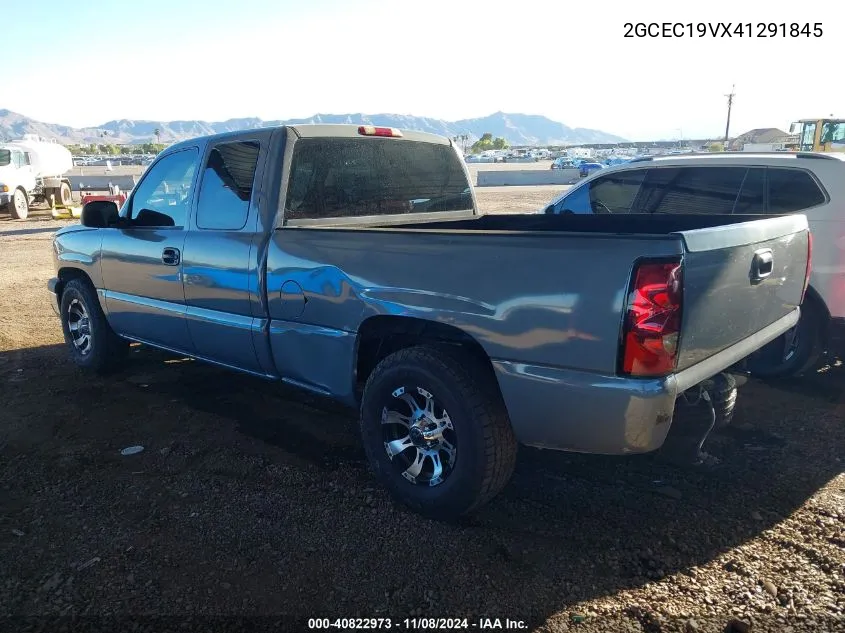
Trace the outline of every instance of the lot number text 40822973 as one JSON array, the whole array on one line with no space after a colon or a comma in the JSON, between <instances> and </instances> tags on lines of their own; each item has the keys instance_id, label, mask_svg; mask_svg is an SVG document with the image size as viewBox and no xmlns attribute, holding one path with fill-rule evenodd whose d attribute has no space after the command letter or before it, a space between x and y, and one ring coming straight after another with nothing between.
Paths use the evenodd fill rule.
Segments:
<instances>
[{"instance_id":1,"label":"lot number text 40822973","mask_svg":"<svg viewBox=\"0 0 845 633\"><path fill-rule=\"evenodd\" d=\"M379 617L375 618L308 618L308 630L329 630L333 629L348 630L358 630L375 629L404 631L453 630L521 630L529 628L524 621L507 618L480 618L476 620L468 618L438 618L420 617L397 619Z\"/></svg>"},{"instance_id":2,"label":"lot number text 40822973","mask_svg":"<svg viewBox=\"0 0 845 633\"><path fill-rule=\"evenodd\" d=\"M636 23L626 22L624 26L624 38L703 38L707 37L718 38L818 38L823 36L823 24L819 22L815 23L803 23L747 22L743 23L723 22L702 22L694 23L668 22Z\"/></svg>"}]
</instances>

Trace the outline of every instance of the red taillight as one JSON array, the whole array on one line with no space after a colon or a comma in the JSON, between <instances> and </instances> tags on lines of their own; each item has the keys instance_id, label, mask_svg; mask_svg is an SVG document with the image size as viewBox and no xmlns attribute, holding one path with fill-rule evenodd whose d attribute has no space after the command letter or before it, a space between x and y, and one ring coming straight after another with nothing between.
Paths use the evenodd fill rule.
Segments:
<instances>
[{"instance_id":1,"label":"red taillight","mask_svg":"<svg viewBox=\"0 0 845 633\"><path fill-rule=\"evenodd\" d=\"M358 133L361 135L370 136L393 137L401 137L403 136L401 131L395 128L386 127L368 126L363 125L358 127Z\"/></svg>"},{"instance_id":2,"label":"red taillight","mask_svg":"<svg viewBox=\"0 0 845 633\"><path fill-rule=\"evenodd\" d=\"M813 236L811 232L808 232L808 242L807 263L806 267L804 285L802 295L802 304L806 294L809 284L811 274L812 260L812 254Z\"/></svg>"},{"instance_id":3,"label":"red taillight","mask_svg":"<svg viewBox=\"0 0 845 633\"><path fill-rule=\"evenodd\" d=\"M638 265L633 274L633 283L628 301L623 334L622 372L632 376L661 376L671 373L676 367L681 320L682 294L682 264L678 260L670 262L645 262Z\"/></svg>"}]
</instances>

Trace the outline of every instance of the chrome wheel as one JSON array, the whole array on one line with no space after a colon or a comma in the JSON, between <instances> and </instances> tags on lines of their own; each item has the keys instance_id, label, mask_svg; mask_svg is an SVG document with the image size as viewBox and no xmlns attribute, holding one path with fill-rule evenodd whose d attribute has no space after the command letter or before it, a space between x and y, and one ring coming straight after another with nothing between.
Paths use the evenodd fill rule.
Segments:
<instances>
[{"instance_id":1,"label":"chrome wheel","mask_svg":"<svg viewBox=\"0 0 845 633\"><path fill-rule=\"evenodd\" d=\"M67 321L72 343L75 348L80 354L85 355L91 351L91 344L92 338L91 325L89 315L83 303L74 298L68 306L67 311Z\"/></svg>"},{"instance_id":2,"label":"chrome wheel","mask_svg":"<svg viewBox=\"0 0 845 633\"><path fill-rule=\"evenodd\" d=\"M425 486L437 486L447 478L454 468L457 452L457 442L452 422L446 410L437 405L432 394L421 388L409 389L401 387L392 392L393 402L383 408L381 423L385 450L392 463L400 470L403 477L413 484Z\"/></svg>"}]
</instances>

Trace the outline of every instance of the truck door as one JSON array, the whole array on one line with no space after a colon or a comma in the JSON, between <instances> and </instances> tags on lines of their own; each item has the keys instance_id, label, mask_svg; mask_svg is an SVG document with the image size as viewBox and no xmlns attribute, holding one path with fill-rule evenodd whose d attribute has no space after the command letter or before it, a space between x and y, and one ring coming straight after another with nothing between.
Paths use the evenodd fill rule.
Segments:
<instances>
[{"instance_id":1,"label":"truck door","mask_svg":"<svg viewBox=\"0 0 845 633\"><path fill-rule=\"evenodd\" d=\"M196 355L243 370L263 374L253 343L253 336L260 337L263 318L258 292L259 236L265 233L259 230L257 196L253 196L253 184L261 179L259 158L267 154L267 143L260 140L265 136L258 134L255 139L219 142L208 146L200 178L196 209L185 243L183 262L183 274L188 328L196 351Z\"/></svg>"},{"instance_id":2,"label":"truck door","mask_svg":"<svg viewBox=\"0 0 845 633\"><path fill-rule=\"evenodd\" d=\"M35 188L36 184L36 175L31 164L31 158L29 152L25 152L18 150L12 150L11 155L12 163L15 168L18 175L17 181L24 188L29 196Z\"/></svg>"},{"instance_id":3,"label":"truck door","mask_svg":"<svg viewBox=\"0 0 845 633\"><path fill-rule=\"evenodd\" d=\"M182 278L182 256L200 151L195 147L188 147L168 154L157 160L146 172L120 212L129 220L129 227L104 229L101 256L106 302L112 327L120 334L185 353L194 353L185 318L185 302Z\"/></svg>"}]
</instances>

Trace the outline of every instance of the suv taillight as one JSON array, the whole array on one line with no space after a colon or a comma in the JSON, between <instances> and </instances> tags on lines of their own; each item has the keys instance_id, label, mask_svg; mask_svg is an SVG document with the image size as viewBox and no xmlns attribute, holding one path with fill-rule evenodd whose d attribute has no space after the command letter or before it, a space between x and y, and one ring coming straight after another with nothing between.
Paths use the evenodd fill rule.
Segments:
<instances>
[{"instance_id":1,"label":"suv taillight","mask_svg":"<svg viewBox=\"0 0 845 633\"><path fill-rule=\"evenodd\" d=\"M633 280L628 300L623 330L621 372L633 376L662 376L671 373L676 368L681 319L682 297L682 265L680 260L655 262L642 262L634 269Z\"/></svg>"},{"instance_id":2,"label":"suv taillight","mask_svg":"<svg viewBox=\"0 0 845 633\"><path fill-rule=\"evenodd\" d=\"M811 274L812 260L812 256L813 236L811 232L808 232L808 242L807 263L806 267L804 285L802 295L802 303L804 301L809 284Z\"/></svg>"}]
</instances>

